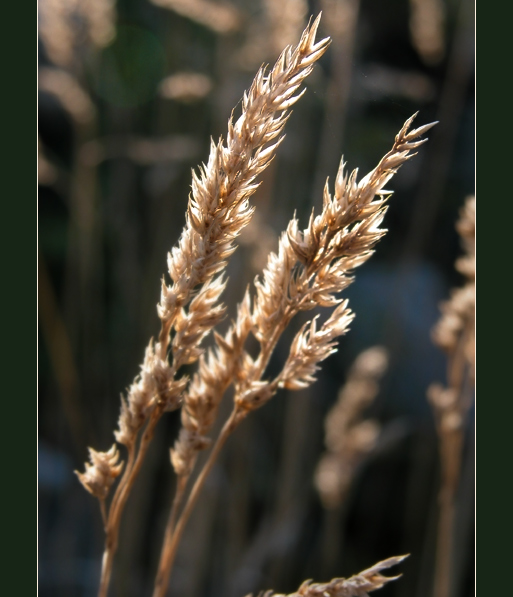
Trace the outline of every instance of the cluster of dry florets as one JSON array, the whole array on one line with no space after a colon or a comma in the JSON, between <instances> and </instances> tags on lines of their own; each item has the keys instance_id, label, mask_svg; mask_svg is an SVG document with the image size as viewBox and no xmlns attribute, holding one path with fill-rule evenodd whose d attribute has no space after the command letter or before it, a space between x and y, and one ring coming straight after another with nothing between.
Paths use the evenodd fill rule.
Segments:
<instances>
[{"instance_id":1,"label":"cluster of dry florets","mask_svg":"<svg viewBox=\"0 0 513 597\"><path fill-rule=\"evenodd\" d=\"M242 102L242 116L229 119L226 141L212 142L208 162L194 173L185 226L177 245L169 252L167 261L170 284L163 278L160 302L156 308L162 325L157 341L149 343L140 372L123 399L115 439L126 447L128 456L121 479L106 510L105 501L115 477L122 471L115 445L106 453L91 451L91 462L79 479L100 501L105 522L106 540L99 596L107 595L122 513L151 441L156 424L165 412L181 408L182 427L170 457L178 478L155 584L154 597L164 596L178 543L204 481L227 437L249 413L267 402L279 388L300 389L313 383L321 361L335 351L337 338L346 332L354 316L339 295L352 281L351 272L372 255L374 245L387 232L380 227L390 192L383 187L426 139L419 139L433 124L410 131L413 115L397 135L392 148L369 174L358 182L356 170L345 174L343 159L336 177L333 197L326 182L321 214L312 213L308 226L302 231L295 216L281 236L277 253L272 253L262 274L255 282L253 293L248 288L226 335L215 334L215 347L202 355L201 342L225 316L225 306L219 301L227 282L223 274L241 231L250 221L254 209L248 201L258 186L257 177L268 166L281 142L290 107L301 97L300 86L329 46L329 39L315 41L320 15L303 33L297 47L285 49L270 72L260 69ZM323 324L315 316L297 332L281 372L273 379L266 379L266 367L281 336L296 314L322 307L333 309ZM329 585L304 585L299 595L316 595L325 586L325 595L349 595L343 586L360 586L358 596L386 581L376 567L352 579L332 581ZM190 492L187 486L199 452L211 445L210 435L223 394L232 385L234 392L233 408ZM199 361L199 367L191 380L180 372L181 367ZM259 345L255 358L244 347L251 334Z\"/></svg>"},{"instance_id":2,"label":"cluster of dry florets","mask_svg":"<svg viewBox=\"0 0 513 597\"><path fill-rule=\"evenodd\" d=\"M387 231L379 227L387 210L385 203L391 193L383 187L402 164L412 156L411 152L426 140L416 140L431 128L431 124L409 131L413 117L404 124L392 148L373 170L358 183L356 169L349 175L345 173L342 160L335 182L335 191L332 197L326 182L322 213L316 217L312 212L307 229L300 231L297 219L293 218L280 239L278 252L270 255L262 276L255 281L256 295L252 302L248 290L238 310L237 318L224 338L216 335L217 347L208 352L184 397L182 412L183 429L173 451L173 463L177 473L189 470L199 447L208 443L204 436L210 429L223 394L231 383L235 390L235 406L239 419L268 401L279 388L300 389L313 383L319 364L335 350L336 339L346 332L354 316L347 307L347 302L338 296L352 281L352 270L366 261L373 253L372 248ZM288 358L280 374L274 380L261 380L278 339L290 322L300 312L320 307L336 307L330 317L320 327L315 318L305 324L293 340ZM255 360L244 349L244 343L251 332L261 347Z\"/></svg>"},{"instance_id":3,"label":"cluster of dry florets","mask_svg":"<svg viewBox=\"0 0 513 597\"><path fill-rule=\"evenodd\" d=\"M169 286L163 279L158 313L163 327L155 351L164 363L170 357L168 398L159 394L157 399L165 403L165 411L178 406L177 400L188 380L173 386L173 380L180 366L196 361L201 354L200 343L223 317L226 309L218 300L227 283L221 274L236 247L234 241L250 220L254 209L248 201L258 186L256 178L269 164L283 138L282 132L289 115L288 110L303 93L295 93L311 71L315 62L327 49L328 39L315 43L318 19L303 35L297 48L285 50L271 72L266 75L263 68L259 71L250 89L244 96L241 116L234 122L230 118L226 146L221 138L217 144L212 143L208 164L200 168L199 176L193 172L192 190L187 213L187 222L178 244L168 255L168 271L172 282ZM167 352L171 328L175 331L168 356ZM122 412L119 425L124 425Z\"/></svg>"},{"instance_id":4,"label":"cluster of dry florets","mask_svg":"<svg viewBox=\"0 0 513 597\"><path fill-rule=\"evenodd\" d=\"M465 278L465 284L460 288L454 289L451 293L451 299L441 305L442 316L433 331L433 341L451 357L459 348L459 344L473 376L474 364L475 330L475 197L471 196L467 200L461 211L460 218L457 223L456 227L460 235L465 254L456 261L456 268Z\"/></svg>"},{"instance_id":5,"label":"cluster of dry florets","mask_svg":"<svg viewBox=\"0 0 513 597\"><path fill-rule=\"evenodd\" d=\"M361 353L353 363L346 382L340 391L336 402L325 419L325 442L327 450L319 462L315 475L315 483L324 506L331 509L339 507L344 500L357 468L365 457L374 448L380 429L379 424L374 420L363 418L363 412L373 402L379 391L379 382L388 367L388 354L385 348L376 345Z\"/></svg>"},{"instance_id":6,"label":"cluster of dry florets","mask_svg":"<svg viewBox=\"0 0 513 597\"><path fill-rule=\"evenodd\" d=\"M89 447L90 463L85 463L85 473L77 473L80 481L85 488L94 496L103 501L107 496L110 488L123 469L123 462L119 462L119 453L114 444L108 452L99 452Z\"/></svg>"},{"instance_id":7,"label":"cluster of dry florets","mask_svg":"<svg viewBox=\"0 0 513 597\"><path fill-rule=\"evenodd\" d=\"M382 588L386 584L399 578L401 576L387 577L381 574L382 570L387 569L403 561L408 556L399 556L386 559L376 564L370 568L359 573L347 579L341 578L334 579L327 583L313 583L310 581L305 581L296 592L288 595L280 594L270 591L260 593L258 597L366 597L369 592Z\"/></svg>"}]
</instances>

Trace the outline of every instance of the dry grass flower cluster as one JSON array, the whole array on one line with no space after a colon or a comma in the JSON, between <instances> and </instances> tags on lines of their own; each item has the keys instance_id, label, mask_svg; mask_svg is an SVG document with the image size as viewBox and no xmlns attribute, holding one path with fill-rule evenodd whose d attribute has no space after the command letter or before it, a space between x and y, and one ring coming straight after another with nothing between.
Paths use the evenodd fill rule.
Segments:
<instances>
[{"instance_id":1,"label":"dry grass flower cluster","mask_svg":"<svg viewBox=\"0 0 513 597\"><path fill-rule=\"evenodd\" d=\"M376 564L370 568L359 573L347 579L341 578L332 579L329 583L313 583L310 581L305 581L296 592L288 595L278 594L272 591L261 592L258 597L366 597L369 592L379 589L388 583L399 578L400 575L393 577L387 577L381 574L382 571L391 567L403 561L408 556L399 556L386 559Z\"/></svg>"},{"instance_id":2,"label":"dry grass flower cluster","mask_svg":"<svg viewBox=\"0 0 513 597\"><path fill-rule=\"evenodd\" d=\"M450 589L455 499L459 484L464 443L464 425L467 413L472 403L475 371L475 198L472 196L467 198L456 227L460 235L465 253L456 263L456 268L465 278L465 284L460 288L452 290L450 299L441 305L442 316L432 332L433 340L447 355L448 360L447 373L447 386L433 383L428 390L428 398L434 411L439 440L441 471L441 486L439 498L440 507L437 554L437 565L435 579L435 596L440 597L449 597Z\"/></svg>"},{"instance_id":3,"label":"dry grass flower cluster","mask_svg":"<svg viewBox=\"0 0 513 597\"><path fill-rule=\"evenodd\" d=\"M379 381L386 371L388 364L388 354L385 348L376 345L361 353L354 362L349 372L348 379L340 391L336 402L325 419L325 442L327 450L319 462L315 476L315 483L324 506L331 509L339 507L344 500L357 468L365 457L375 445L380 429L379 424L374 420L363 418L363 411L373 402L379 391Z\"/></svg>"},{"instance_id":4,"label":"dry grass flower cluster","mask_svg":"<svg viewBox=\"0 0 513 597\"><path fill-rule=\"evenodd\" d=\"M226 315L226 309L219 299L228 281L223 273L242 229L249 224L255 208L248 202L258 187L257 178L271 162L281 141L291 108L304 92L298 90L330 43L328 38L315 42L320 16L304 30L297 47L286 47L269 73L262 67L243 98L240 118L230 117L226 139L211 143L209 159L193 176L185 226L177 245L169 252L167 263L170 281L162 280L161 298L157 308L162 328L157 339L148 343L140 372L123 398L115 439L127 449L126 461L120 462L116 443L106 452L91 451L85 473L77 474L86 489L99 499L105 522L106 539L99 596L107 596L123 510L151 443L157 423L166 412L181 409L182 426L170 457L177 476L176 492L172 501L153 593L154 597L165 596L177 548L206 478L226 440L247 415L270 400L279 389L299 390L313 383L321 362L336 350L337 338L346 333L354 315L339 294L353 281L352 271L371 257L375 244L387 232L381 227L390 191L385 190L386 183L426 140L421 138L434 124L410 130L414 116L408 119L397 135L391 149L371 172L358 181L358 170L346 173L342 159L332 192L326 180L321 213L312 213L307 227L301 231L298 220L293 217L252 290L248 288L229 329L223 336L214 331L216 346L204 353L200 343ZM348 580L337 579L325 585L303 584L297 595L362 595L388 582L378 571L400 561L394 557ZM315 314L295 335L286 360L278 374L269 379L266 368L281 336L296 316L321 307L331 310L324 322ZM233 388L233 408L213 444L210 436L224 393ZM211 449L191 488L189 483L201 450ZM192 379L182 373L182 366L200 361ZM246 347L251 335L259 348L252 357ZM115 479L120 479L109 500Z\"/></svg>"}]
</instances>

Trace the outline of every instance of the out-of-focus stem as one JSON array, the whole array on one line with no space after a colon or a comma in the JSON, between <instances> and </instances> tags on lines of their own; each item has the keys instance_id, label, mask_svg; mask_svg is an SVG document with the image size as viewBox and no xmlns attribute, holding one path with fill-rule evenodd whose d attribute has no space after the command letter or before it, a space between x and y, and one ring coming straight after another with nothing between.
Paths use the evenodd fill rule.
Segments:
<instances>
[{"instance_id":1,"label":"out-of-focus stem","mask_svg":"<svg viewBox=\"0 0 513 597\"><path fill-rule=\"evenodd\" d=\"M49 356L59 390L66 419L71 431L71 436L78 454L81 450L87 439L84 427L84 417L78 395L78 370L73 356L74 352L72 346L67 327L62 317L48 271L44 255L40 251L38 255L39 311L39 321L41 325L42 336L46 342Z\"/></svg>"},{"instance_id":2,"label":"out-of-focus stem","mask_svg":"<svg viewBox=\"0 0 513 597\"><path fill-rule=\"evenodd\" d=\"M461 475L464 438L463 422L458 428L442 430L440 436L440 446L442 473L442 483L439 495L439 514L436 559L434 591L433 597L450 597L452 584L452 573L454 554L454 521L455 501ZM457 347L449 362L447 377L449 381L449 386L457 392L459 401L463 403L469 372L465 355L465 346L467 342L468 329L464 328L458 341Z\"/></svg>"},{"instance_id":3,"label":"out-of-focus stem","mask_svg":"<svg viewBox=\"0 0 513 597\"><path fill-rule=\"evenodd\" d=\"M442 488L439 497L439 503L440 509L438 527L437 549L436 556L436 571L434 593L435 597L450 597L453 544L454 510L454 495L450 488Z\"/></svg>"}]
</instances>

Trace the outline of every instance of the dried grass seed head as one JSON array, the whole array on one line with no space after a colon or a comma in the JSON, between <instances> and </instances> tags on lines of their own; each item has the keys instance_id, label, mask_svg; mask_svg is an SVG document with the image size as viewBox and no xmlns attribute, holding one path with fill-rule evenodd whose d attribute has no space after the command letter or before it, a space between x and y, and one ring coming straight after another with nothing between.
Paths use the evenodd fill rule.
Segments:
<instances>
[{"instance_id":1,"label":"dried grass seed head","mask_svg":"<svg viewBox=\"0 0 513 597\"><path fill-rule=\"evenodd\" d=\"M396 137L393 147L370 173L357 184L357 169L350 176L344 175L344 163L342 159L335 181L335 195L331 196L328 185L325 187L322 213L318 216L311 215L308 227L300 231L295 217L280 240L277 254L271 254L262 276L255 284L257 294L253 311L254 335L263 344L279 323L283 327L297 311L312 309L318 306L335 306L341 301L336 295L352 281L350 273L370 257L374 245L386 231L380 228L386 209L383 205L389 192L384 190L384 185L403 163L413 156L410 152L420 146L426 139L416 140L431 128L435 122L409 131L415 115L408 119ZM288 388L303 387L312 382L315 369L315 356L326 358L333 345L315 349L308 337L319 339L316 335L306 335L304 330L296 336L281 384ZM350 320L344 309L335 311L344 325L338 327L339 333L346 331ZM298 379L294 380L292 370L297 370ZM337 327L335 320L331 317L330 324Z\"/></svg>"},{"instance_id":2,"label":"dried grass seed head","mask_svg":"<svg viewBox=\"0 0 513 597\"><path fill-rule=\"evenodd\" d=\"M107 496L111 486L120 473L124 465L123 461L119 461L119 452L114 444L107 452L99 452L89 447L89 456L91 464L85 463L85 473L75 472L85 489L100 500L104 500Z\"/></svg>"},{"instance_id":3,"label":"dried grass seed head","mask_svg":"<svg viewBox=\"0 0 513 597\"><path fill-rule=\"evenodd\" d=\"M191 330L177 338L188 318L198 320L198 316L192 313L194 304L190 305L189 316L181 307L193 287L199 283L205 283L224 268L227 258L235 249L233 242L244 226L248 224L253 212L248 200L258 186L254 180L271 161L282 138L283 128L289 116L289 109L303 94L297 90L329 45L328 38L315 43L315 38L321 15L304 30L296 48L286 48L268 75L262 67L243 98L241 115L237 120L229 119L226 145L212 143L208 165L201 167L198 175L194 173L186 224L178 245L168 256L168 268L173 284L169 287L163 282L161 299L158 310L163 321L174 320L177 331L173 345L177 352L184 344L184 337L190 336L193 347L198 345L201 333L212 328L218 320L217 314L206 323L201 320L194 335ZM172 456L173 464L177 470L188 471L195 448L202 443L197 438L204 438L215 418L218 405L227 386L233 381L237 384L239 375L245 370L246 375L252 367L252 358L242 349L253 323L249 295L248 292L239 308L237 320L224 338L217 336L217 348L200 361L200 366L185 397L182 412L183 431L175 444ZM262 401L270 395L268 388L244 387L244 397ZM198 357L198 352L192 354L193 359Z\"/></svg>"},{"instance_id":4,"label":"dried grass seed head","mask_svg":"<svg viewBox=\"0 0 513 597\"><path fill-rule=\"evenodd\" d=\"M312 581L305 581L298 590L298 591L288 595L278 594L272 591L261 592L258 597L366 597L369 592L382 588L386 584L397 579L402 575L387 577L381 574L381 571L389 568L403 561L407 556L398 556L387 559L376 564L372 567L359 573L347 579L341 578L337 578L327 583L312 583Z\"/></svg>"},{"instance_id":5,"label":"dried grass seed head","mask_svg":"<svg viewBox=\"0 0 513 597\"><path fill-rule=\"evenodd\" d=\"M159 304L159 316L164 320L172 319L183 304L194 287L205 282L225 267L227 258L235 249L233 242L250 220L253 210L247 201L257 188L256 177L267 167L283 137L280 137L289 115L288 111L304 92L296 93L315 63L327 49L330 40L326 39L314 43L319 21L319 16L304 32L296 48L286 48L269 74L261 67L248 92L244 93L241 116L235 121L230 117L225 147L222 140L217 143L212 142L208 164L201 167L198 174L194 173L186 225L178 244L168 256L168 270L173 283L170 287L163 283L161 300Z\"/></svg>"}]
</instances>

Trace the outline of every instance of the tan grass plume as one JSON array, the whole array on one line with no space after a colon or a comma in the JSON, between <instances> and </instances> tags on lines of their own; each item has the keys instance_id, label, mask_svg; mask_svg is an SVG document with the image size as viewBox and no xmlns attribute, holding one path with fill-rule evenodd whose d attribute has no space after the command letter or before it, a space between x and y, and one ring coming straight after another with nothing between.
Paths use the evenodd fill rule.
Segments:
<instances>
[{"instance_id":1,"label":"tan grass plume","mask_svg":"<svg viewBox=\"0 0 513 597\"><path fill-rule=\"evenodd\" d=\"M224 271L241 232L250 221L254 210L249 201L258 186L257 178L270 163L283 139L283 131L292 107L304 92L299 89L329 45L329 38L315 42L320 15L305 28L297 46L285 48L272 69L261 68L243 98L241 116L229 118L227 138L211 142L209 159L193 175L185 225L177 245L167 254L168 279L163 278L157 311L161 322L158 338L149 342L140 371L123 398L115 439L127 449L126 461L121 461L116 443L105 453L90 449L90 460L84 473L76 473L87 490L99 499L106 533L99 597L107 595L124 507L141 468L156 427L165 412L181 408L182 427L170 456L177 479L154 588L154 597L164 597L178 545L206 478L227 438L249 413L267 403L280 388L295 390L312 385L321 362L336 350L337 337L346 333L354 316L340 293L353 281L352 272L372 255L375 244L387 232L381 227L391 192L384 189L387 182L427 139L420 139L435 123L410 130L415 115L408 119L395 138L394 145L373 170L358 182L358 170L346 174L343 159L335 179L333 194L326 180L321 213L312 213L307 227L301 231L297 218L293 217L252 290L248 289L226 334L215 334L215 347L204 354L200 344L226 314L220 299L227 282ZM299 595L361 595L389 581L378 572L399 560L390 559L350 579L337 579L326 585L304 584ZM299 329L291 344L289 354L279 373L273 379L266 376L268 363L282 335L296 315L322 307L331 310L323 321L318 314ZM233 387L233 407L191 489L188 484L200 451L210 446L210 436L222 397L229 387ZM200 361L192 380L180 372L182 366ZM251 356L245 346L251 334L259 347L256 356Z\"/></svg>"},{"instance_id":2,"label":"tan grass plume","mask_svg":"<svg viewBox=\"0 0 513 597\"><path fill-rule=\"evenodd\" d=\"M412 157L412 151L424 143L426 139L419 139L435 122L409 131L415 115L408 119L396 137L393 147L372 171L358 182L356 169L349 175L345 173L343 159L336 177L333 197L326 182L322 213L316 216L312 213L307 228L301 231L297 219L293 218L280 239L278 252L271 254L261 277L255 280L255 295L252 300L249 288L238 308L237 316L225 336L216 335L217 346L200 359L200 366L184 396L182 411L182 430L171 454L172 463L178 476L178 489L167 526L154 597L162 597L181 536L206 478L227 438L248 414L268 402L279 388L302 389L313 383L320 363L336 350L337 338L348 331L348 327L354 316L347 306L348 302L337 295L352 282L352 271L372 256L374 244L387 232L380 227L386 210L386 202L391 193L383 187L402 164ZM293 318L301 312L320 307L334 308L322 325L316 316L302 327L293 340L288 357L280 373L273 379L265 379L265 371L278 340ZM188 496L182 511L178 514L187 484L199 451L210 445L208 434L217 415L217 410L224 393L231 384L235 390L233 408ZM253 359L243 346L251 333L259 344L258 356Z\"/></svg>"},{"instance_id":3,"label":"tan grass plume","mask_svg":"<svg viewBox=\"0 0 513 597\"><path fill-rule=\"evenodd\" d=\"M222 273L235 247L234 241L249 222L254 211L248 200L258 187L257 177L269 164L283 138L282 133L292 107L302 94L299 88L329 45L329 39L315 42L320 16L305 29L297 46L286 48L270 72L263 67L258 72L249 90L243 96L241 116L235 120L233 114L229 121L226 140L212 141L209 159L193 176L185 226L178 243L168 255L168 271L171 282L162 281L161 298L157 308L162 327L157 342L149 341L139 375L123 399L115 439L127 448L128 456L121 479L107 509L105 502L113 478L117 476L120 464L112 458L118 453L114 446L107 452L91 452L91 462L79 479L99 500L106 519L106 539L99 596L107 595L122 513L134 482L142 465L156 425L163 413L180 407L182 394L189 381L187 376L175 377L180 368L197 360L201 353L200 342L224 316L225 309L219 300L226 283ZM99 486L103 478L105 487Z\"/></svg>"},{"instance_id":4,"label":"tan grass plume","mask_svg":"<svg viewBox=\"0 0 513 597\"><path fill-rule=\"evenodd\" d=\"M296 592L287 595L276 593L272 591L261 592L257 597L366 597L368 593L381 588L390 582L398 579L401 575L390 577L384 576L381 572L403 561L407 556L397 556L386 559L363 571L347 579L341 578L336 578L327 583L312 583L312 581L305 581ZM249 595L245 597L253 597Z\"/></svg>"}]
</instances>

